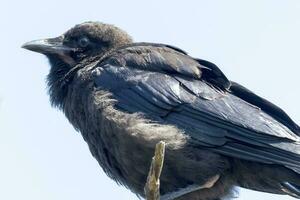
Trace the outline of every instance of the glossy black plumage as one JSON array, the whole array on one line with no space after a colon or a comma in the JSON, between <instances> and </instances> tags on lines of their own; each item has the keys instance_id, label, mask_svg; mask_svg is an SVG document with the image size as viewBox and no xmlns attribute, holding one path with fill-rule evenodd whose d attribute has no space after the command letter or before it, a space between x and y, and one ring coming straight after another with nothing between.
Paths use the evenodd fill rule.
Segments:
<instances>
[{"instance_id":1,"label":"glossy black plumage","mask_svg":"<svg viewBox=\"0 0 300 200\"><path fill-rule=\"evenodd\" d=\"M76 129L80 131L92 153L108 176L127 187L137 194L143 196L143 190L155 144L162 139L167 143L166 158L161 178L161 191L162 199L177 198L175 199L216 200L228 195L235 185L255 190L279 194L286 194L299 198L300 172L300 147L299 126L282 110L268 101L256 95L244 87L227 79L221 70L211 62L190 57L185 51L169 45L150 43L134 43L127 34L114 26L100 23L88 22L76 26L57 38L26 43L23 48L43 53L50 59L51 69L48 77L49 93L52 104L61 109ZM200 189L202 185L210 181L212 177L218 177L209 189Z\"/></svg>"},{"instance_id":2,"label":"glossy black plumage","mask_svg":"<svg viewBox=\"0 0 300 200\"><path fill-rule=\"evenodd\" d=\"M230 156L264 163L281 164L300 173L300 152L299 145L300 139L295 131L295 124L283 111L235 83L230 87L226 77L222 74L221 78L209 74L219 70L216 66L206 75L204 70L201 78L197 78L197 73L192 72L192 67L209 69L210 65L203 61L198 62L189 56L185 56L169 48L155 44L135 44L126 48L118 50L96 67L104 69L94 80L98 86L113 92L119 102L115 105L128 113L141 112L154 120L174 125L182 129L196 141L192 141L204 146L215 147L214 151ZM212 83L222 80L226 86L220 87ZM165 55L172 54L172 60ZM176 59L179 63L172 63Z\"/></svg>"}]
</instances>

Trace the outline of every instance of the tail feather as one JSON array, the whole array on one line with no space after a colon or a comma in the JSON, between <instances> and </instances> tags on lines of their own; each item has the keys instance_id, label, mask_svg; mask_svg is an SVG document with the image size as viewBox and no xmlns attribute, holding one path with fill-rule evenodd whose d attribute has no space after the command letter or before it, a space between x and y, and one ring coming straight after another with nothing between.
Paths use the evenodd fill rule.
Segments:
<instances>
[{"instance_id":1,"label":"tail feather","mask_svg":"<svg viewBox=\"0 0 300 200\"><path fill-rule=\"evenodd\" d=\"M293 184L292 184L288 182L285 182L281 183L281 188L283 192L287 193L287 194L296 198L300 199L300 186Z\"/></svg>"}]
</instances>

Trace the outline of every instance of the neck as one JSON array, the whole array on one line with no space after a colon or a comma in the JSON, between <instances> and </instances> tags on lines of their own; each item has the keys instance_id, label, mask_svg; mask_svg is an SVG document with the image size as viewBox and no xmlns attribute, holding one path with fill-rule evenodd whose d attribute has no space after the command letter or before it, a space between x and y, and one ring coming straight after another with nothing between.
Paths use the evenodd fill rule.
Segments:
<instances>
[{"instance_id":1,"label":"neck","mask_svg":"<svg viewBox=\"0 0 300 200\"><path fill-rule=\"evenodd\" d=\"M68 87L69 85L72 81L74 76L78 69L77 67L73 67L73 68L68 64L64 62L63 61L63 60L56 56L48 56L51 67L50 72L47 77L48 89L48 90L50 97L51 105L58 108L63 109L65 105L65 100L68 93Z\"/></svg>"}]
</instances>

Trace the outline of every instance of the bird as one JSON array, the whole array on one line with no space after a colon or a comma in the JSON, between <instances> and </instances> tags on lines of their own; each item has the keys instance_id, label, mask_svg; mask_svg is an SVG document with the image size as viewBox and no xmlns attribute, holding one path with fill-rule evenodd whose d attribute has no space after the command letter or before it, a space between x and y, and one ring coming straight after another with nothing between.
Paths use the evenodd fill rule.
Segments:
<instances>
[{"instance_id":1,"label":"bird","mask_svg":"<svg viewBox=\"0 0 300 200\"><path fill-rule=\"evenodd\" d=\"M47 82L51 105L62 111L76 130L80 132L94 157L107 175L118 183L126 187L139 197L144 198L144 188L156 143L162 141L166 143L165 159L160 180L160 191L162 200L174 199L179 200L218 200L233 196L235 186L258 191L279 194L300 198L300 128L283 110L269 101L257 95L245 87L228 79L218 66L211 62L192 57L178 47L159 43L135 42L129 34L116 26L100 22L88 21L74 26L58 37L31 41L21 46L28 50L44 54L48 59L51 67L47 78Z\"/></svg>"}]
</instances>

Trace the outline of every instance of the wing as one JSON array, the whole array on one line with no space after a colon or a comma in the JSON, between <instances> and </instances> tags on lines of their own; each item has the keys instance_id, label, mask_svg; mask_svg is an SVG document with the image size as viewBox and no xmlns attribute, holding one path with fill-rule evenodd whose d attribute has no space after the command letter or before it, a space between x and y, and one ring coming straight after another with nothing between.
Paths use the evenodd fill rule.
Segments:
<instances>
[{"instance_id":1,"label":"wing","mask_svg":"<svg viewBox=\"0 0 300 200\"><path fill-rule=\"evenodd\" d=\"M117 101L116 107L130 113L141 112L148 118L161 123L172 124L183 130L192 138L191 143L228 156L259 162L273 164L281 164L300 173L300 139L291 127L291 121L284 112L260 99L252 93L245 95L235 84L232 89L231 84L218 67L206 61L194 59L176 49L160 45L144 45L140 44L120 49L112 53L94 69L94 78L96 86L112 92Z\"/></svg>"},{"instance_id":2,"label":"wing","mask_svg":"<svg viewBox=\"0 0 300 200\"><path fill-rule=\"evenodd\" d=\"M231 90L233 94L250 103L257 106L277 120L283 124L290 129L299 136L300 136L300 128L283 110L272 103L263 98L258 96L246 88L237 83L231 81L231 85L230 90Z\"/></svg>"}]
</instances>

